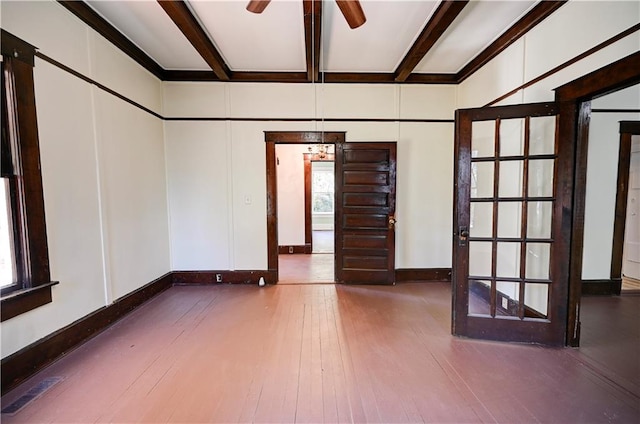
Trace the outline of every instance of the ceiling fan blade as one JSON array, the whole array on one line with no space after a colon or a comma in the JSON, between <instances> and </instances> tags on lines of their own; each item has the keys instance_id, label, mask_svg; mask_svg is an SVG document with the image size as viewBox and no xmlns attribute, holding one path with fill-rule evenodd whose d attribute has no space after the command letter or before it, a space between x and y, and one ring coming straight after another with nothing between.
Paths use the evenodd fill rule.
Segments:
<instances>
[{"instance_id":1,"label":"ceiling fan blade","mask_svg":"<svg viewBox=\"0 0 640 424\"><path fill-rule=\"evenodd\" d=\"M351 29L357 28L366 22L366 18L364 14L363 10L360 4L359 0L335 0L342 13L344 17Z\"/></svg>"},{"instance_id":2,"label":"ceiling fan blade","mask_svg":"<svg viewBox=\"0 0 640 424\"><path fill-rule=\"evenodd\" d=\"M246 8L246 10L250 11L250 12L258 14L262 13L270 2L272 0L250 0Z\"/></svg>"}]
</instances>

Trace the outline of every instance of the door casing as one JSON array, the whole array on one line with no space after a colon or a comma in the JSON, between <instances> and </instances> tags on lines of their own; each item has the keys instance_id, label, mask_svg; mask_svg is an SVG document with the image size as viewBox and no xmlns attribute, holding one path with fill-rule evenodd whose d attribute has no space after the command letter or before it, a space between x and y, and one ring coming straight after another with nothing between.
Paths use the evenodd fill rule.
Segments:
<instances>
[{"instance_id":1,"label":"door casing","mask_svg":"<svg viewBox=\"0 0 640 424\"><path fill-rule=\"evenodd\" d=\"M569 277L568 312L565 345L579 347L580 333L580 301L582 290L582 269L586 188L586 178L588 139L591 108L591 100L640 83L640 52L636 52L557 88L555 92L555 101L561 104L560 118L561 122L560 137L575 146L574 174L572 187L573 197L572 209L566 213L571 214L572 227L570 243L571 249L569 268Z\"/></svg>"},{"instance_id":2,"label":"door casing","mask_svg":"<svg viewBox=\"0 0 640 424\"><path fill-rule=\"evenodd\" d=\"M295 131L265 131L266 156L267 198L267 240L268 270L270 275L276 278L268 283L277 283L279 278L278 273L278 269L277 198L276 159L275 148L276 144L336 144L345 142L346 132Z\"/></svg>"}]
</instances>

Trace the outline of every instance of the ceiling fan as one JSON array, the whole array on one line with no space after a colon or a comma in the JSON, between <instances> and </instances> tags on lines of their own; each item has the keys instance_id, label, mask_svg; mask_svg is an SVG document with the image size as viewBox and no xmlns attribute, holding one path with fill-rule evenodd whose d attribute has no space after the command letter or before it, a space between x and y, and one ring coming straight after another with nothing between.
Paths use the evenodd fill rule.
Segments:
<instances>
[{"instance_id":1,"label":"ceiling fan","mask_svg":"<svg viewBox=\"0 0 640 424\"><path fill-rule=\"evenodd\" d=\"M360 4L359 0L335 0L349 26L353 29L357 28L366 22L366 18ZM250 0L246 8L250 12L258 14L262 13L270 2L272 0Z\"/></svg>"}]
</instances>

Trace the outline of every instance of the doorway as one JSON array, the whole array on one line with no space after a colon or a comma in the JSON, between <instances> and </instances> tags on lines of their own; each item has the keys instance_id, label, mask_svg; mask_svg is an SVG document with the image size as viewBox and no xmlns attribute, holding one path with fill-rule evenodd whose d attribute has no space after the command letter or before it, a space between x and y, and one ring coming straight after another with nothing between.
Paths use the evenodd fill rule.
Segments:
<instances>
[{"instance_id":1,"label":"doorway","mask_svg":"<svg viewBox=\"0 0 640 424\"><path fill-rule=\"evenodd\" d=\"M311 162L314 156L314 152L309 152L307 147L316 145L333 146L337 143L345 143L345 132L321 132L311 131L307 132L287 131L281 132L265 132L266 152L267 206L267 246L268 268L271 274L275 275L274 283L285 282L335 282L335 261L332 255L323 255L319 257L312 254L313 245L311 219ZM304 244L297 249L302 249L299 254L295 254L297 247L280 243L280 222L283 218L279 217L278 208L279 202L278 177L278 149L295 146L299 155L304 156L303 168L304 178L298 193L303 192L304 202L303 210ZM332 268L328 269L325 262L329 259Z\"/></svg>"},{"instance_id":2,"label":"doorway","mask_svg":"<svg viewBox=\"0 0 640 424\"><path fill-rule=\"evenodd\" d=\"M335 282L350 284L395 284L395 226L396 142L367 142L345 143L345 132L321 132L317 131L299 132L265 131L266 153L267 211L267 250L268 270L274 284L280 280L279 270L278 197L276 144L334 145L335 150L334 261Z\"/></svg>"},{"instance_id":3,"label":"doorway","mask_svg":"<svg viewBox=\"0 0 640 424\"><path fill-rule=\"evenodd\" d=\"M640 293L640 141L640 121L622 121L619 123L620 129L620 142L618 160L618 172L614 227L611 272L612 283L615 283L614 294L635 294Z\"/></svg>"},{"instance_id":4,"label":"doorway","mask_svg":"<svg viewBox=\"0 0 640 424\"><path fill-rule=\"evenodd\" d=\"M277 144L276 149L276 162L278 217L278 255L279 283L284 284L307 284L334 283L334 204L335 179L334 164L334 146L330 144Z\"/></svg>"}]
</instances>

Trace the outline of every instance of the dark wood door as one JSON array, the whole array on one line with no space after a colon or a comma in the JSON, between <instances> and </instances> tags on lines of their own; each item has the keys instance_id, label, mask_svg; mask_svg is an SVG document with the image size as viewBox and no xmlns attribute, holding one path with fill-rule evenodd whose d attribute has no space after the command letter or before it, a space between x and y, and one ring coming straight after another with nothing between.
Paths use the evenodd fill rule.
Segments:
<instances>
[{"instance_id":1,"label":"dark wood door","mask_svg":"<svg viewBox=\"0 0 640 424\"><path fill-rule=\"evenodd\" d=\"M538 104L459 110L456 114L456 127L453 278L454 290L452 322L453 334L475 338L560 345L564 344L567 317L571 192L573 158L571 143L558 143L559 107L556 103Z\"/></svg>"},{"instance_id":2,"label":"dark wood door","mask_svg":"<svg viewBox=\"0 0 640 424\"><path fill-rule=\"evenodd\" d=\"M335 164L336 180L335 249L336 281L342 283L357 284L395 284L395 191L396 169L396 143L381 142L379 143L344 143L336 144L336 159Z\"/></svg>"}]
</instances>

